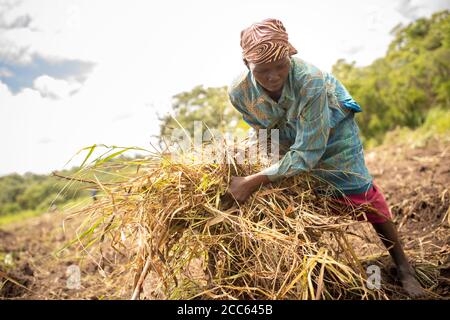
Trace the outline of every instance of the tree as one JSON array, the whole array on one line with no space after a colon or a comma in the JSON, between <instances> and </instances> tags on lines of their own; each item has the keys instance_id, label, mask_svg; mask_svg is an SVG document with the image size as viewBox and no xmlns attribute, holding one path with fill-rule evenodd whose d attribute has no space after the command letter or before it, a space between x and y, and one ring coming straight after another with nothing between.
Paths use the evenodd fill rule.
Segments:
<instances>
[{"instance_id":1,"label":"tree","mask_svg":"<svg viewBox=\"0 0 450 320\"><path fill-rule=\"evenodd\" d=\"M200 121L204 124L203 131L207 128L218 130L223 133L226 132L233 132L240 128L246 130L250 128L242 119L241 114L230 104L227 92L227 87L209 88L205 88L202 86L196 86L191 91L179 93L173 97L173 115L167 115L161 118L162 123L160 129L161 138L170 138L173 129L183 127L192 137L194 130L194 121Z\"/></svg>"},{"instance_id":2,"label":"tree","mask_svg":"<svg viewBox=\"0 0 450 320\"><path fill-rule=\"evenodd\" d=\"M382 142L385 132L399 126L414 128L420 126L424 121L429 110L433 108L449 109L450 103L450 17L448 10L433 14L429 19L419 19L405 27L398 25L392 31L395 37L388 49L386 56L375 61L371 65L364 67L356 67L354 62L349 63L341 59L333 66L333 72L343 83L365 111L357 117L364 139Z\"/></svg>"}]
</instances>

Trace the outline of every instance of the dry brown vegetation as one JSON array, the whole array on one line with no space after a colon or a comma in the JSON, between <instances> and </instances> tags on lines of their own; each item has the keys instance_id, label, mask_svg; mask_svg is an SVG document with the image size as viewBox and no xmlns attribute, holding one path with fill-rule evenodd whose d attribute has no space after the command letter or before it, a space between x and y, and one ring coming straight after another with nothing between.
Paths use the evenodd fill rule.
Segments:
<instances>
[{"instance_id":1,"label":"dry brown vegetation","mask_svg":"<svg viewBox=\"0 0 450 320\"><path fill-rule=\"evenodd\" d=\"M225 209L219 201L229 176L235 173L244 174L256 168L210 165L196 166L182 166L166 163L143 166L138 176L120 185L105 187L105 197L89 206L79 213L46 214L19 224L2 227L0 249L3 261L9 253L10 265L3 264L1 296L5 298L70 299L76 298L89 299L169 298L260 299L300 299L331 298L364 299L406 298L395 279L392 263L368 224L351 219L359 212L347 212L340 215L331 214L329 201L315 195L305 179L297 178L293 181L259 191L248 204ZM377 148L367 154L367 163L376 181L382 188L392 209L406 250L416 269L418 278L429 294L427 298L445 298L449 296L449 244L448 240L449 216L449 144L445 141L434 141L423 147L412 148L404 145ZM382 289L373 291L364 287L365 267L371 264L380 265L382 272ZM67 289L67 268L70 264L81 267L81 289ZM75 238L79 237L74 244L59 252L58 259L50 254ZM61 227L64 220L65 232Z\"/></svg>"}]
</instances>

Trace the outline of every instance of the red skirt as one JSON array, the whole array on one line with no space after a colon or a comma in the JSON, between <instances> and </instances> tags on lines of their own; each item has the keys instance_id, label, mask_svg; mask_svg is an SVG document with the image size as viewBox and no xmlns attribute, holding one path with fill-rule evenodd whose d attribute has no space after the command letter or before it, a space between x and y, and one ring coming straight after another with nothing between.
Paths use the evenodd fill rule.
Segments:
<instances>
[{"instance_id":1,"label":"red skirt","mask_svg":"<svg viewBox=\"0 0 450 320\"><path fill-rule=\"evenodd\" d=\"M367 221L371 222L373 224L383 223L392 220L392 214L384 197L382 193L377 186L373 183L372 187L367 192L353 195L348 195L344 197L338 198L335 200L344 205L349 205L353 207L357 207L363 205L370 205L377 212L366 212ZM365 220L363 216L359 216L357 220Z\"/></svg>"}]
</instances>

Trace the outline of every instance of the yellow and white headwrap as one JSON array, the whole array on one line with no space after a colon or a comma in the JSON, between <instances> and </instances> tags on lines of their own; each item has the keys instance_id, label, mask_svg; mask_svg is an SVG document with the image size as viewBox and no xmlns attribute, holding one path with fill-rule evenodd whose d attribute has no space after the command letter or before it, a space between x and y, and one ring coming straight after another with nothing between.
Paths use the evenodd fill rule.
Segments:
<instances>
[{"instance_id":1,"label":"yellow and white headwrap","mask_svg":"<svg viewBox=\"0 0 450 320\"><path fill-rule=\"evenodd\" d=\"M244 62L249 62L259 64L268 63L296 54L297 50L288 42L288 35L282 22L276 19L266 19L261 22L255 23L249 27L241 31L241 41L240 43L243 50L243 56Z\"/></svg>"}]
</instances>

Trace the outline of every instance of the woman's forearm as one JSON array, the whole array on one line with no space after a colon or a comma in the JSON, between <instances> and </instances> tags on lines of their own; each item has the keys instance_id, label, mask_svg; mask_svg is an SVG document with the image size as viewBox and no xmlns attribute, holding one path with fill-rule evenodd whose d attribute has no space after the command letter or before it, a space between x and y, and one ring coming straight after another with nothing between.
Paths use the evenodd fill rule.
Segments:
<instances>
[{"instance_id":1,"label":"woman's forearm","mask_svg":"<svg viewBox=\"0 0 450 320\"><path fill-rule=\"evenodd\" d=\"M271 182L268 177L268 176L261 173L257 173L246 177L246 183L247 187L253 190L255 190L259 188L260 186L265 185Z\"/></svg>"}]
</instances>

